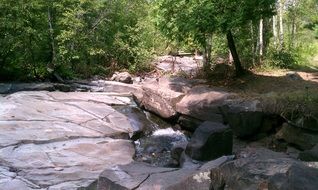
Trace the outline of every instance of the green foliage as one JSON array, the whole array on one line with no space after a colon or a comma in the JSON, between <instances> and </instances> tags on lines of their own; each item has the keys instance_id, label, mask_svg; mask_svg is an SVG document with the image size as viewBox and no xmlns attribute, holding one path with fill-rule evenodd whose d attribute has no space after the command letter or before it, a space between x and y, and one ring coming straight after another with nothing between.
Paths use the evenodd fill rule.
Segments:
<instances>
[{"instance_id":1,"label":"green foliage","mask_svg":"<svg viewBox=\"0 0 318 190\"><path fill-rule=\"evenodd\" d=\"M293 54L289 51L282 50L282 51L271 50L268 54L268 58L266 63L265 61L265 65L268 67L277 68L291 68L295 67L296 64L297 66L297 59L295 58L297 55L298 54Z\"/></svg>"},{"instance_id":2,"label":"green foliage","mask_svg":"<svg viewBox=\"0 0 318 190\"><path fill-rule=\"evenodd\" d=\"M109 1L99 0L63 0L59 1L47 0L16 1L10 0L1 0L0 5L0 79L14 79L18 80L33 79L43 79L49 76L48 68L52 68L63 77L89 77L95 74L106 74L110 72L114 69L128 69L135 72L148 68L147 63L151 57L157 42L151 39L156 31L154 31L154 23L150 20L148 8L151 4L145 0L113 0Z\"/></svg>"}]
</instances>

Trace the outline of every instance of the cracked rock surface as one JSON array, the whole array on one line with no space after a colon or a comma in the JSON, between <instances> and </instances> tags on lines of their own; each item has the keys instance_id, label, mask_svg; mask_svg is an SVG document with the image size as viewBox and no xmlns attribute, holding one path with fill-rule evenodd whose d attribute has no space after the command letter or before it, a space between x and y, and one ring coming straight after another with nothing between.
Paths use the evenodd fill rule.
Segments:
<instances>
[{"instance_id":1,"label":"cracked rock surface","mask_svg":"<svg viewBox=\"0 0 318 190\"><path fill-rule=\"evenodd\" d=\"M37 91L32 91L28 92L19 92L4 97L0 97L0 188L17 190L34 189L77 189L81 187L86 187L98 178L99 174L106 169L119 165L128 164L132 162L132 158L135 152L134 146L128 138L139 129L134 129L126 117L112 108L113 104L117 106L131 104L130 99L123 97L108 96L102 93L73 92L69 93Z\"/></svg>"}]
</instances>

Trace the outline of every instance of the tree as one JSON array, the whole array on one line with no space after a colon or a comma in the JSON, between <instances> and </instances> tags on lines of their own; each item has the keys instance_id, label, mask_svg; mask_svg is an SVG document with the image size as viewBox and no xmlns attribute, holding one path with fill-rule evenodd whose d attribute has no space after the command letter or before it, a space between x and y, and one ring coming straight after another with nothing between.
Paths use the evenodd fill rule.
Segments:
<instances>
[{"instance_id":1,"label":"tree","mask_svg":"<svg viewBox=\"0 0 318 190\"><path fill-rule=\"evenodd\" d=\"M144 38L148 32L148 27L146 18L148 14L148 7L151 3L146 0L62 0L58 1L48 0L32 0L28 1L0 0L0 77L3 79L41 79L50 78L53 74L57 73L64 77L74 76L78 74L85 77L96 74L101 71L104 73L111 72L110 67L113 63L118 69L125 68L134 71L144 68L142 64L146 61L150 51L150 47L149 43L144 43Z\"/></svg>"},{"instance_id":2,"label":"tree","mask_svg":"<svg viewBox=\"0 0 318 190\"><path fill-rule=\"evenodd\" d=\"M275 0L254 0L256 1L242 0L235 1L227 0L188 0L190 1L182 0L173 1L171 0L159 0L158 7L159 25L164 34L170 38L174 38L178 40L183 39L182 36L193 36L194 39L199 39L200 44L203 45L207 38L208 34L217 33L225 34L228 42L228 46L232 54L237 76L242 75L244 72L235 43L233 32L236 30L246 26L251 21L258 21L262 18L265 18L273 15L274 11L273 6Z\"/></svg>"}]
</instances>

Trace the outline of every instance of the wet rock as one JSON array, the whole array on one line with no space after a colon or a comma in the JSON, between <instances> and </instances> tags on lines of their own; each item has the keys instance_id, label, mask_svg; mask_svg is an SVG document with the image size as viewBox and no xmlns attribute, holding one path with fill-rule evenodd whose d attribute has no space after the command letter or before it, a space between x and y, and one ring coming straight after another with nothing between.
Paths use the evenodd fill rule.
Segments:
<instances>
[{"instance_id":1,"label":"wet rock","mask_svg":"<svg viewBox=\"0 0 318 190\"><path fill-rule=\"evenodd\" d=\"M200 120L189 116L188 116L183 115L179 117L178 122L181 125L182 129L183 129L193 132L204 122Z\"/></svg>"},{"instance_id":2,"label":"wet rock","mask_svg":"<svg viewBox=\"0 0 318 190\"><path fill-rule=\"evenodd\" d=\"M115 72L111 78L112 81L123 82L121 83L131 84L133 83L132 76L127 72Z\"/></svg>"},{"instance_id":3,"label":"wet rock","mask_svg":"<svg viewBox=\"0 0 318 190\"><path fill-rule=\"evenodd\" d=\"M317 174L318 170L308 167L296 160L292 159L281 153L277 153L266 149L250 149L240 155L239 159L227 163L211 171L212 189L246 190L263 189L303 189L304 185L310 189L316 189L312 187L317 187ZM301 168L302 172L298 169Z\"/></svg>"},{"instance_id":4,"label":"wet rock","mask_svg":"<svg viewBox=\"0 0 318 190\"><path fill-rule=\"evenodd\" d=\"M170 164L171 158L171 153L170 153L172 149L175 145L180 144L187 143L187 139L184 134L181 133L170 128L166 129L161 129L154 131L154 133L148 137L144 137L140 139L136 142L136 160L141 161L145 161L153 165L158 166L166 166Z\"/></svg>"},{"instance_id":5,"label":"wet rock","mask_svg":"<svg viewBox=\"0 0 318 190\"><path fill-rule=\"evenodd\" d=\"M5 94L9 93L12 86L12 84L6 83L0 83L0 94Z\"/></svg>"},{"instance_id":6,"label":"wet rock","mask_svg":"<svg viewBox=\"0 0 318 190\"><path fill-rule=\"evenodd\" d=\"M314 146L311 150L307 150L303 152L299 153L299 157L298 158L303 161L316 162L318 161L318 144Z\"/></svg>"},{"instance_id":7,"label":"wet rock","mask_svg":"<svg viewBox=\"0 0 318 190\"><path fill-rule=\"evenodd\" d=\"M318 145L318 133L298 127L294 125L290 125L286 123L285 123L281 129L282 130L278 131L275 137L280 140L284 140L289 143L293 145L302 150L309 150L313 148L317 143Z\"/></svg>"},{"instance_id":8,"label":"wet rock","mask_svg":"<svg viewBox=\"0 0 318 190\"><path fill-rule=\"evenodd\" d=\"M14 83L10 84L0 84L0 95L1 93L3 94L12 93L22 91L52 91L56 90L53 83Z\"/></svg>"},{"instance_id":9,"label":"wet rock","mask_svg":"<svg viewBox=\"0 0 318 190\"><path fill-rule=\"evenodd\" d=\"M205 161L213 160L224 155L232 155L233 137L232 130L228 127L220 123L208 122L204 122L194 133L191 139L186 148L186 154L192 158L196 160Z\"/></svg>"},{"instance_id":10,"label":"wet rock","mask_svg":"<svg viewBox=\"0 0 318 190\"><path fill-rule=\"evenodd\" d=\"M182 143L178 143L174 144L171 150L171 165L174 167L180 167L183 163L183 161L181 160L182 155L184 152L186 148L187 144L187 142L180 142Z\"/></svg>"},{"instance_id":11,"label":"wet rock","mask_svg":"<svg viewBox=\"0 0 318 190\"><path fill-rule=\"evenodd\" d=\"M151 134L157 127L155 123L151 122L147 117L145 113L139 108L131 106L119 106L114 108L116 109L116 110L125 115L128 119L131 125L134 130L134 133L132 137L131 136L132 140L136 140L139 139L144 136L147 135Z\"/></svg>"}]
</instances>

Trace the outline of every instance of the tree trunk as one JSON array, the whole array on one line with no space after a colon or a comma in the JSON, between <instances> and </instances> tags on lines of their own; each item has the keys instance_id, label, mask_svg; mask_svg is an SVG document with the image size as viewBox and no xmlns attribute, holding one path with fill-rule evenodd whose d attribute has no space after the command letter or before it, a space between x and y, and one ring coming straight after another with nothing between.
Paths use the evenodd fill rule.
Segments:
<instances>
[{"instance_id":1,"label":"tree trunk","mask_svg":"<svg viewBox=\"0 0 318 190\"><path fill-rule=\"evenodd\" d=\"M250 27L251 36L252 44L251 48L253 49L251 49L252 53L252 58L253 66L255 66L256 62L256 45L257 43L255 39L254 32L254 26L253 22L251 22Z\"/></svg>"},{"instance_id":2,"label":"tree trunk","mask_svg":"<svg viewBox=\"0 0 318 190\"><path fill-rule=\"evenodd\" d=\"M263 36L264 38L263 31L263 19L260 19L259 26L259 63L263 62L262 61L264 49L264 40Z\"/></svg>"},{"instance_id":3,"label":"tree trunk","mask_svg":"<svg viewBox=\"0 0 318 190\"><path fill-rule=\"evenodd\" d=\"M206 39L204 50L204 55L203 66L204 70L208 70L210 66L211 60L212 44L212 35L208 35L207 34Z\"/></svg>"},{"instance_id":4,"label":"tree trunk","mask_svg":"<svg viewBox=\"0 0 318 190\"><path fill-rule=\"evenodd\" d=\"M56 55L55 45L54 32L52 21L52 11L51 9L53 5L53 3L52 2L49 6L48 4L48 18L49 32L50 38L51 54L51 60L47 67L47 69L49 73L53 73L55 69Z\"/></svg>"},{"instance_id":5,"label":"tree trunk","mask_svg":"<svg viewBox=\"0 0 318 190\"><path fill-rule=\"evenodd\" d=\"M296 10L297 4L296 0L293 0L292 3L293 9L292 16L292 20L291 35L291 46L294 47L295 36L296 32Z\"/></svg>"},{"instance_id":6,"label":"tree trunk","mask_svg":"<svg viewBox=\"0 0 318 190\"><path fill-rule=\"evenodd\" d=\"M280 50L283 49L284 45L284 34L283 19L284 4L283 0L279 0L279 29L280 37L279 35L280 42L279 46Z\"/></svg>"},{"instance_id":7,"label":"tree trunk","mask_svg":"<svg viewBox=\"0 0 318 190\"><path fill-rule=\"evenodd\" d=\"M228 44L228 46L231 52L233 59L236 71L236 76L240 76L244 74L244 70L241 64L238 53L237 52L235 44L232 33L229 29L227 33L227 35L226 33Z\"/></svg>"},{"instance_id":8,"label":"tree trunk","mask_svg":"<svg viewBox=\"0 0 318 190\"><path fill-rule=\"evenodd\" d=\"M277 25L277 15L274 15L273 18L272 23L273 21L273 29L274 43L275 48L277 48L278 40Z\"/></svg>"}]
</instances>

